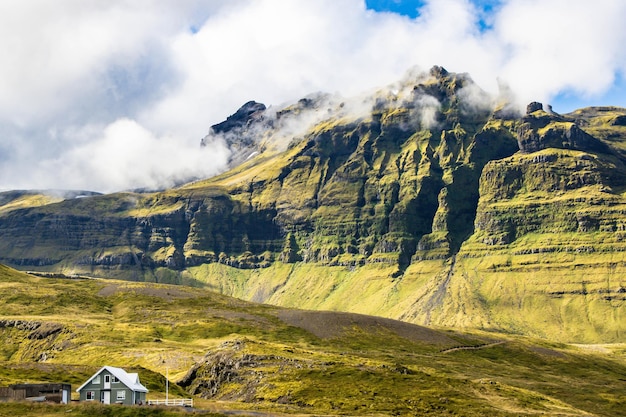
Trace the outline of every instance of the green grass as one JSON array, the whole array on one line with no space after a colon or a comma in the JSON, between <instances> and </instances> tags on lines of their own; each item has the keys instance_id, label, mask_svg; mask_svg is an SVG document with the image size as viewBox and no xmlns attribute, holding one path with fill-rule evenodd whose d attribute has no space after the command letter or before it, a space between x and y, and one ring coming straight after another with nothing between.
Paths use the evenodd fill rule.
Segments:
<instances>
[{"instance_id":1,"label":"green grass","mask_svg":"<svg viewBox=\"0 0 626 417\"><path fill-rule=\"evenodd\" d=\"M473 333L417 327L404 323L366 316L289 310L260 304L252 304L197 288L156 284L114 281L35 278L0 266L0 318L61 325L64 329L42 339L31 338L33 331L10 326L0 329L4 347L0 361L0 386L20 382L67 382L76 387L103 365L120 366L140 374L141 381L150 389L149 398L163 398L166 367L172 381L178 381L197 363L197 376L190 388L200 407L216 412L232 409L323 415L407 415L512 416L520 414L624 416L625 369L624 348L613 347L609 353L492 332ZM0 407L0 415L114 415L142 416L177 415L175 411L134 407L102 407L94 405L48 406L15 403ZM172 382L169 394L174 397L187 397L191 394ZM222 378L216 393L204 389L215 377ZM345 271L335 290L341 293L343 285L349 287ZM459 346L483 348L446 351ZM379 273L385 276L387 270L380 265Z\"/></svg>"},{"instance_id":2,"label":"green grass","mask_svg":"<svg viewBox=\"0 0 626 417\"><path fill-rule=\"evenodd\" d=\"M41 194L24 193L24 194L9 201L3 202L0 206L0 214L9 212L10 211L24 208L44 206L44 205L51 204L62 201L62 198Z\"/></svg>"}]
</instances>

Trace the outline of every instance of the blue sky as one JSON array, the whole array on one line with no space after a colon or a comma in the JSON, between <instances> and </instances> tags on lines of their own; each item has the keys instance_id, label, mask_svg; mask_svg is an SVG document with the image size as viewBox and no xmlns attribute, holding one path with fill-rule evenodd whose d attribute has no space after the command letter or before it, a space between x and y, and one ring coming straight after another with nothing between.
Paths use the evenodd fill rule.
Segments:
<instances>
[{"instance_id":1,"label":"blue sky","mask_svg":"<svg viewBox=\"0 0 626 417\"><path fill-rule=\"evenodd\" d=\"M381 12L391 12L407 16L411 18L414 18L418 16L418 8L424 5L424 2L420 0L408 0L404 1L396 0L367 0L366 3L367 8L373 10Z\"/></svg>"},{"instance_id":2,"label":"blue sky","mask_svg":"<svg viewBox=\"0 0 626 417\"><path fill-rule=\"evenodd\" d=\"M521 110L530 101L549 103L561 114L589 105L626 105L626 1L622 0L256 0L160 0L124 1L29 0L0 2L0 121L0 189L52 188L83 189L107 192L140 187L166 187L187 178L212 176L225 168L229 151L218 145L199 150L199 142L211 125L220 122L247 101L254 100L276 107L318 91L350 96L395 83L411 71L425 71L437 64L453 72L467 72L484 91L495 96L505 89Z\"/></svg>"},{"instance_id":3,"label":"blue sky","mask_svg":"<svg viewBox=\"0 0 626 417\"><path fill-rule=\"evenodd\" d=\"M366 0L366 7L372 10L382 12L391 12L410 17L411 18L415 18L419 15L418 10L426 4L426 1L422 0ZM476 0L471 2L481 10L485 12L489 12L500 3L500 0Z\"/></svg>"}]
</instances>

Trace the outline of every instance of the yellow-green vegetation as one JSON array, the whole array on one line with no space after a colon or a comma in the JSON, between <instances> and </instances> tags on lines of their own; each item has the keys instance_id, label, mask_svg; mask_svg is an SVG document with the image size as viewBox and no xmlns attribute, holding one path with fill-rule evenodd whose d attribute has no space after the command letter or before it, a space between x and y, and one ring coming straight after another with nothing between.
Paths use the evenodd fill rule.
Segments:
<instances>
[{"instance_id":1,"label":"yellow-green vegetation","mask_svg":"<svg viewBox=\"0 0 626 417\"><path fill-rule=\"evenodd\" d=\"M102 365L120 366L137 372L150 391L148 399L163 397L165 369L170 371L170 397L198 396L212 400L195 402L216 413L230 409L318 415L457 415L461 416L570 415L623 416L626 364L622 358L626 345L611 351L605 346L590 349L491 332L469 333L423 327L391 320L353 314L292 310L245 302L204 290L190 287L91 279L59 279L34 277L0 266L0 335L3 341L0 363L0 386L20 382L70 382L75 388ZM0 408L0 412L27 415L95 415L161 416L177 415L174 410L90 405L51 406L13 403Z\"/></svg>"},{"instance_id":2,"label":"yellow-green vegetation","mask_svg":"<svg viewBox=\"0 0 626 417\"><path fill-rule=\"evenodd\" d=\"M263 181L273 177L277 175L276 169L284 164L284 160L289 158L295 151L291 149L291 152L278 154L269 152L258 155L250 160L245 162L231 170L210 179L194 182L181 187L181 189L198 189L202 190L208 186L222 186L226 187L239 186L243 184L247 184L256 180Z\"/></svg>"},{"instance_id":3,"label":"yellow-green vegetation","mask_svg":"<svg viewBox=\"0 0 626 417\"><path fill-rule=\"evenodd\" d=\"M567 116L584 121L583 127L585 131L609 143L622 152L626 152L626 143L623 139L626 135L626 109L618 107L604 106L606 107L595 107L580 109L568 114Z\"/></svg>"},{"instance_id":4,"label":"yellow-green vegetation","mask_svg":"<svg viewBox=\"0 0 626 417\"><path fill-rule=\"evenodd\" d=\"M570 121L559 121L557 122L553 122L537 130L537 134L541 135L545 135L550 133L551 130L566 130L570 128L574 125L574 123Z\"/></svg>"},{"instance_id":5,"label":"yellow-green vegetation","mask_svg":"<svg viewBox=\"0 0 626 417\"><path fill-rule=\"evenodd\" d=\"M355 312L394 318L415 323L531 335L549 340L573 343L622 343L626 334L626 282L621 278L626 275L624 252L584 253L585 242L570 241L571 249L555 250L549 243L556 243L553 236L537 236L533 243L529 235L525 240L505 250L479 243L468 242L454 261L437 259L415 262L398 278L392 278L396 266L384 263L372 264L353 269L340 266L333 267L316 264L275 264L268 268L244 272L217 263L189 269L194 280L218 291L245 299L291 307ZM531 252L534 245L545 245L542 251Z\"/></svg>"},{"instance_id":6,"label":"yellow-green vegetation","mask_svg":"<svg viewBox=\"0 0 626 417\"><path fill-rule=\"evenodd\" d=\"M0 207L0 213L3 213L23 208L43 206L49 204L50 204L64 200L60 197L57 197L40 194L23 194L14 198L8 199L2 202L2 204Z\"/></svg>"},{"instance_id":7,"label":"yellow-green vegetation","mask_svg":"<svg viewBox=\"0 0 626 417\"><path fill-rule=\"evenodd\" d=\"M7 360L42 361L63 363L78 351L87 366L106 357L161 373L166 362L180 379L198 362L225 367L231 359L243 367L242 354L256 355L252 368L272 370L259 377L269 385L257 384L254 391L241 388L258 376L251 371L242 381L229 379L201 389L192 379L186 387L222 399L249 400L251 404L328 413L374 413L353 402L319 399L298 382L322 387L326 370L347 380L393 378L386 374L393 357L414 372L427 365L395 348L380 356L382 340L365 331L373 346L360 350L338 335L332 341L278 316L281 308L241 304L236 315L217 313L230 304L207 290L276 306L368 314L432 326L448 326L480 333L477 341L491 346L475 354L502 349L512 355L536 342L519 340L518 336L538 337L545 341L599 347L611 361L624 362L626 297L625 268L626 216L626 110L612 107L584 109L564 116L531 105L532 113L522 116L506 103L495 109L466 98L481 95L467 75L434 68L429 75L415 77L372 97L370 114L355 116L345 109L324 119L297 138L272 138L273 129L265 130L259 142L259 154L222 175L158 193L121 193L55 202L13 193L0 195L0 261L25 270L128 280L134 283L90 281L57 282L92 295L50 297L84 322L79 328L59 317L42 320L58 307L7 293L6 315L23 315L33 305L43 329L68 345L58 351L42 351L44 341L7 342L0 353ZM596 412L581 403L510 380L498 380L508 402L499 412L522 413L509 401L512 396L549 403L549 413L576 414L558 401L591 413L612 415L610 407ZM440 351L421 345L405 349L455 371L441 374L453 379L459 398L482 398L491 408L500 394L470 383L472 394L457 387L458 369L435 355ZM566 367L582 354L595 361L601 352L563 345L548 347L565 355ZM120 349L106 354L101 346L88 344L86 334L103 333L100 342ZM158 292L169 287L144 283L187 285L169 298ZM303 359L308 352L338 366L329 368ZM469 365L490 375L485 357ZM389 403L382 413L417 413L415 408L391 409ZM603 392L588 403L613 401L610 393ZM350 361L337 356L335 343L343 344ZM3 330L19 339L25 330L13 327ZM286 149L270 145L273 139L291 143ZM515 340L502 345L489 345L492 339ZM270 357L291 348L295 356ZM210 376L213 365L197 370ZM300 104L284 110L297 115ZM374 364L355 371L355 363ZM389 391L385 395L404 398L402 393ZM285 357L303 368L291 368ZM150 325L141 324L143 310ZM470 353L463 350L449 353L460 356ZM384 333L399 346L405 343ZM58 329L71 329L72 338Z\"/></svg>"}]
</instances>

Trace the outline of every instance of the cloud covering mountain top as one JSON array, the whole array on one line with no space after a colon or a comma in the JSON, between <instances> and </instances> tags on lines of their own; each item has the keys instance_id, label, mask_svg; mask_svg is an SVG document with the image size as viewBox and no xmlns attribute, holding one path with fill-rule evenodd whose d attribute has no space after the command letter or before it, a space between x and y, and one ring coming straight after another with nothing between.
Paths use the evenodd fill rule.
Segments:
<instances>
[{"instance_id":1,"label":"cloud covering mountain top","mask_svg":"<svg viewBox=\"0 0 626 417\"><path fill-rule=\"evenodd\" d=\"M597 100L626 76L626 30L622 28L626 13L626 3L619 0L502 0L487 10L468 0L433 0L424 2L416 18L369 10L362 0L240 0L128 1L32 0L0 3L0 51L4 63L0 69L0 189L29 188L77 188L106 192L137 187L165 187L187 178L209 176L224 169L229 153L222 145L200 149L199 142L211 125L219 122L249 100L277 105L319 91L349 95L393 82L415 65L426 70L436 64L457 72L468 72L483 89L496 94L499 83L509 85L522 106L533 99L548 102L556 97L571 96L579 100ZM562 113L573 109L554 108ZM605 104L626 105L626 101Z\"/></svg>"}]
</instances>

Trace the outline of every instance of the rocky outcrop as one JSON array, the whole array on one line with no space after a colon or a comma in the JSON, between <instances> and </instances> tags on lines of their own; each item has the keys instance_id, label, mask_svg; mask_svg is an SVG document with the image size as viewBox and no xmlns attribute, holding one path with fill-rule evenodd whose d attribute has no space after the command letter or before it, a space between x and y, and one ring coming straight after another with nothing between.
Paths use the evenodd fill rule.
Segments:
<instances>
[{"instance_id":1,"label":"rocky outcrop","mask_svg":"<svg viewBox=\"0 0 626 417\"><path fill-rule=\"evenodd\" d=\"M608 154L612 153L611 149L606 144L587 133L578 126L573 119L569 119L552 112L545 112L541 103L533 102L528 105L527 110L527 115L522 118L522 122L517 131L517 138L520 151L527 153L535 152L548 148L569 149L595 153L603 153Z\"/></svg>"},{"instance_id":2,"label":"rocky outcrop","mask_svg":"<svg viewBox=\"0 0 626 417\"><path fill-rule=\"evenodd\" d=\"M271 128L271 121L265 117L266 107L264 104L253 101L248 101L233 114L227 117L225 121L211 126L209 133L201 141L201 146L206 146L210 143L217 140L223 140L231 153L229 160L230 166L235 166L242 162L255 152L260 151L260 143L259 139L263 133Z\"/></svg>"},{"instance_id":3,"label":"rocky outcrop","mask_svg":"<svg viewBox=\"0 0 626 417\"><path fill-rule=\"evenodd\" d=\"M302 368L302 364L298 361L275 355L262 355L247 353L245 341L236 340L225 342L216 350L206 354L202 360L196 363L177 384L186 389L190 394L199 396L208 399L224 399L250 402L258 400L257 395L257 387L261 385L271 371L268 369ZM231 390L234 386L238 387L235 391Z\"/></svg>"},{"instance_id":4,"label":"rocky outcrop","mask_svg":"<svg viewBox=\"0 0 626 417\"><path fill-rule=\"evenodd\" d=\"M585 132L572 122L561 122L561 124L547 124L539 128L535 127L530 123L526 122L517 130L519 148L522 152L529 153L535 152L549 148L570 149L596 153L611 153L609 147Z\"/></svg>"},{"instance_id":5,"label":"rocky outcrop","mask_svg":"<svg viewBox=\"0 0 626 417\"><path fill-rule=\"evenodd\" d=\"M532 102L528 104L526 108L526 114L529 115L535 112L535 111L539 111L543 110L543 104L539 102Z\"/></svg>"},{"instance_id":6,"label":"rocky outcrop","mask_svg":"<svg viewBox=\"0 0 626 417\"><path fill-rule=\"evenodd\" d=\"M211 126L211 131L215 134L232 132L238 129L248 127L252 124L261 120L266 107L264 104L253 101L249 101L241 107L232 115L227 117L225 121Z\"/></svg>"},{"instance_id":7,"label":"rocky outcrop","mask_svg":"<svg viewBox=\"0 0 626 417\"><path fill-rule=\"evenodd\" d=\"M616 116L611 122L611 125L614 126L626 126L626 115L618 115L620 116Z\"/></svg>"},{"instance_id":8,"label":"rocky outcrop","mask_svg":"<svg viewBox=\"0 0 626 417\"><path fill-rule=\"evenodd\" d=\"M192 395L199 395L204 398L212 398L216 396L223 384L242 380L238 373L239 369L245 366L249 366L255 363L250 357L240 358L235 358L233 352L223 352L205 356L204 360L194 365L178 384L187 389Z\"/></svg>"},{"instance_id":9,"label":"rocky outcrop","mask_svg":"<svg viewBox=\"0 0 626 417\"><path fill-rule=\"evenodd\" d=\"M10 319L0 320L0 331L14 329L22 334L13 338L9 336L3 342L9 349L12 358L22 360L38 362L43 362L54 357L56 353L65 349L72 344L70 341L74 334L65 326L59 323L28 320Z\"/></svg>"}]
</instances>

